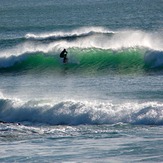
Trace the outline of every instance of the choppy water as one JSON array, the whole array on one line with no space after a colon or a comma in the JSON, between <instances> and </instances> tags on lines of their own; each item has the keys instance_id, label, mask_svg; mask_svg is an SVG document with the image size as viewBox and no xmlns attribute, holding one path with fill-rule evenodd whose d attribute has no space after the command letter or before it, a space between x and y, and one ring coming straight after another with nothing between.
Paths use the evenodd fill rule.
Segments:
<instances>
[{"instance_id":1,"label":"choppy water","mask_svg":"<svg viewBox=\"0 0 163 163\"><path fill-rule=\"evenodd\" d=\"M106 1L91 1L87 0L81 1L64 0L56 1L30 1L26 2L19 0L13 1L8 0L0 2L0 122L0 162L121 162L162 162L163 144L162 134L163 116L163 86L162 82L163 78L163 48L162 44L163 40L163 3L161 0L153 1L148 0L136 1ZM63 64L59 54L64 48L68 49L68 64Z\"/></svg>"}]
</instances>

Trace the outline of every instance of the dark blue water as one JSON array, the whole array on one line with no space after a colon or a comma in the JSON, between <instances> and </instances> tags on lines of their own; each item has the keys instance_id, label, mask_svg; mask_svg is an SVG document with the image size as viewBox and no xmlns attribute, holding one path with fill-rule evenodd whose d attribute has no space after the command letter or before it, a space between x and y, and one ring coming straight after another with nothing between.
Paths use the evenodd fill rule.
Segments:
<instances>
[{"instance_id":1,"label":"dark blue water","mask_svg":"<svg viewBox=\"0 0 163 163\"><path fill-rule=\"evenodd\" d=\"M127 28L132 29L155 30L162 30L162 9L163 5L161 0L154 1L146 0L138 1L134 0L130 1L111 1L105 0L101 2L97 0L93 1L87 0L82 1L78 0L74 1L70 0L55 0L57 1L47 0L46 2L42 0L40 1L26 1L18 0L14 2L14 4L12 0L0 1L0 10L1 20L0 31L2 36L8 34L14 35L18 35L30 32L53 31L63 29L72 29L83 26L99 26L108 27L114 30L117 29L125 29Z\"/></svg>"}]
</instances>

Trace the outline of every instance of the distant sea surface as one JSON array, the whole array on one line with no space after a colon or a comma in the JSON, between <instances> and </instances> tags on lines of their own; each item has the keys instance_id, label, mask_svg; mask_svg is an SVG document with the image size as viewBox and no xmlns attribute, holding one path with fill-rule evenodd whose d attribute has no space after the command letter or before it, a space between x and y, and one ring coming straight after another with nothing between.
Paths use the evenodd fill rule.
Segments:
<instances>
[{"instance_id":1,"label":"distant sea surface","mask_svg":"<svg viewBox=\"0 0 163 163\"><path fill-rule=\"evenodd\" d=\"M163 48L163 0L143 0L139 1L135 0L54 0L30 0L26 1L20 0L1 0L0 3L0 162L111 162L115 163L126 162L163 162ZM68 63L64 64L59 55L64 48L68 51Z\"/></svg>"}]
</instances>

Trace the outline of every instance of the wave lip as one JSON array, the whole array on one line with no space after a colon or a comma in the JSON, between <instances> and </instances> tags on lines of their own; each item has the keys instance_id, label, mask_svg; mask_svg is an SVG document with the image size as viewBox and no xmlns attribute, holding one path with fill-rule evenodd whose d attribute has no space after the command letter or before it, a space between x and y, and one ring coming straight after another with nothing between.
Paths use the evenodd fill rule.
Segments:
<instances>
[{"instance_id":1,"label":"wave lip","mask_svg":"<svg viewBox=\"0 0 163 163\"><path fill-rule=\"evenodd\" d=\"M60 102L54 104L50 103L43 103L39 101L29 101L24 103L19 100L1 99L0 102L0 120L8 122L22 122L39 123L55 125L76 125L89 124L94 125L109 124L124 123L144 125L163 125L163 104L159 104L155 102L145 103L140 104L134 103L129 103L119 104L115 105L111 103L105 103L95 104L88 102L78 102L73 100Z\"/></svg>"}]
</instances>

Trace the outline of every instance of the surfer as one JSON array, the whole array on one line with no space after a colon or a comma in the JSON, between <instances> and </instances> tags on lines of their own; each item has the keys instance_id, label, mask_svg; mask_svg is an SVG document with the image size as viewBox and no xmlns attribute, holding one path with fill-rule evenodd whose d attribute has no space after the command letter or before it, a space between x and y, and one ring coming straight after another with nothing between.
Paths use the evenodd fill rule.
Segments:
<instances>
[{"instance_id":1,"label":"surfer","mask_svg":"<svg viewBox=\"0 0 163 163\"><path fill-rule=\"evenodd\" d=\"M60 58L63 58L63 63L66 63L68 60L67 55L68 53L65 48L60 54Z\"/></svg>"}]
</instances>

